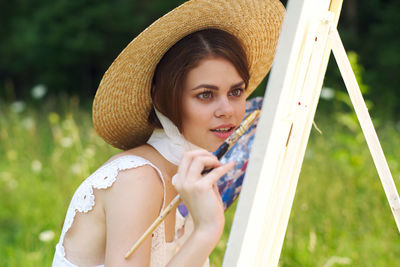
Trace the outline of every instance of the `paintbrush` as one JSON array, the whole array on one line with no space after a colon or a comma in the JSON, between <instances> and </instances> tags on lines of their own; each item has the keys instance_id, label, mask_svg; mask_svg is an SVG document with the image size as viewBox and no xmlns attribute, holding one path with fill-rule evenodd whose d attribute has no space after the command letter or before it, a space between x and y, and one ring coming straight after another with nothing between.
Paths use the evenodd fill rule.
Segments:
<instances>
[{"instance_id":1,"label":"paintbrush","mask_svg":"<svg viewBox=\"0 0 400 267\"><path fill-rule=\"evenodd\" d=\"M249 128L255 120L260 114L260 110L256 110L246 117L246 119L241 123L240 127L233 132L224 142L213 154L219 159L223 158L222 157L235 143ZM177 207L181 201L180 195L177 195L170 203L161 213L159 216L125 255L125 259L128 259L142 243L158 226L162 222L172 209ZM209 173L213 169L207 169L202 171L202 175Z\"/></svg>"}]
</instances>

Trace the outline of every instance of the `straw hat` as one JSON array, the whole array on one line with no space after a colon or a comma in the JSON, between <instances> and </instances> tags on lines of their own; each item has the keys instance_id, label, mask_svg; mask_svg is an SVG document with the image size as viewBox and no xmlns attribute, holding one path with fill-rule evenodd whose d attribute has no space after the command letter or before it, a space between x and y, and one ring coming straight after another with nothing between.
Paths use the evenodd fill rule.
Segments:
<instances>
[{"instance_id":1,"label":"straw hat","mask_svg":"<svg viewBox=\"0 0 400 267\"><path fill-rule=\"evenodd\" d=\"M190 33L207 28L216 28L232 34L241 41L248 58L250 74L250 79L247 91L248 95L253 91L269 71L272 63L285 11L283 6L279 0L191 0L176 8L159 19L152 24L127 45L105 73L101 81L94 100L93 109L93 122L96 131L104 140L113 146L122 149L128 149L145 143L152 133L153 128L148 124L147 120L152 104L150 92L154 70L165 52L178 41Z\"/></svg>"}]
</instances>

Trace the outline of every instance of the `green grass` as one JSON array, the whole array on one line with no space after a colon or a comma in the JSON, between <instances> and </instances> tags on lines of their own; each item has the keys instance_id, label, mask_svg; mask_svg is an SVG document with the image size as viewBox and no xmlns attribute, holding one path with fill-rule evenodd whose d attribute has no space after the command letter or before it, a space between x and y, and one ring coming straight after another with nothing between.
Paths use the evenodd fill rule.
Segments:
<instances>
[{"instance_id":1,"label":"green grass","mask_svg":"<svg viewBox=\"0 0 400 267\"><path fill-rule=\"evenodd\" d=\"M335 257L341 258L351 266L398 266L398 256L400 252L400 240L395 223L378 175L360 129L350 131L335 123L325 127L324 134L320 135L313 131L300 177L281 258L281 266L340 266L327 263ZM400 146L399 133L388 124L384 128L379 130L381 140L389 162L393 176L399 189L399 170L398 161L395 155L399 150Z\"/></svg>"},{"instance_id":2,"label":"green grass","mask_svg":"<svg viewBox=\"0 0 400 267\"><path fill-rule=\"evenodd\" d=\"M74 191L81 181L117 151L106 144L97 136L92 127L89 109L81 107L77 98L50 100L32 104L17 113L10 104L0 102L0 266L50 266L67 207ZM323 134L312 131L300 177L280 260L280 266L398 266L398 255L400 255L400 239L380 181L359 127L349 127L349 123L341 121L342 116L317 116L316 120ZM400 164L398 159L400 148L399 125L381 122L378 131L387 159L398 188L399 184ZM227 226L220 242L211 256L211 263L215 266L221 265L235 209L234 205L226 214Z\"/></svg>"}]
</instances>

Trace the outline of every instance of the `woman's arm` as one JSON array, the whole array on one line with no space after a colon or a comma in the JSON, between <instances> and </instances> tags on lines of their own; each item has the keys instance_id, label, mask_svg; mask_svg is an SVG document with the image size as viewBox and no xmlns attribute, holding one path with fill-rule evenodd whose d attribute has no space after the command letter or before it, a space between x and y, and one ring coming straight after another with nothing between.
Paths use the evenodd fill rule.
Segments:
<instances>
[{"instance_id":1,"label":"woman's arm","mask_svg":"<svg viewBox=\"0 0 400 267\"><path fill-rule=\"evenodd\" d=\"M146 165L141 167L120 172L117 179L112 187L108 191L105 198L106 228L106 245L105 266L150 266L151 240L151 236L145 240L133 255L127 260L123 257L130 248L141 236L159 215L163 199L163 185L157 172L150 166Z\"/></svg>"},{"instance_id":2,"label":"woman's arm","mask_svg":"<svg viewBox=\"0 0 400 267\"><path fill-rule=\"evenodd\" d=\"M105 266L150 266L151 236L146 239L130 258L125 260L124 255L141 236L159 215L163 198L163 185L156 171L150 165L124 171L119 173L118 178L114 184L108 191L105 198L105 209L107 226ZM218 242L223 231L224 225L224 214L223 205L215 182L233 166L233 164L221 165L217 158L207 151L200 150L186 153L179 167L175 186L181 196L193 219L194 227L193 231L180 250L171 260L168 265L176 267L185 266L202 266ZM205 176L200 173L206 168L216 168Z\"/></svg>"}]
</instances>

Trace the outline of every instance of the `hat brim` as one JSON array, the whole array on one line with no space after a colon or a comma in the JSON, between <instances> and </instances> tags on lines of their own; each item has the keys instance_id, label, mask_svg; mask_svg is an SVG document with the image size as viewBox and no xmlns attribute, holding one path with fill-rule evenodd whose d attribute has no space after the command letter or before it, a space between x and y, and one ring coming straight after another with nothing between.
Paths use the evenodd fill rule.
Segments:
<instances>
[{"instance_id":1,"label":"hat brim","mask_svg":"<svg viewBox=\"0 0 400 267\"><path fill-rule=\"evenodd\" d=\"M95 130L105 141L115 147L125 150L145 143L153 131L147 120L152 104L150 93L152 79L155 68L166 51L186 35L207 28L214 28L223 30L234 35L241 41L248 58L250 77L247 93L249 95L263 79L271 68L285 11L284 7L279 0L191 0L174 9L153 23L133 40L127 46L119 55L111 65L102 78L93 103L93 121Z\"/></svg>"}]
</instances>

